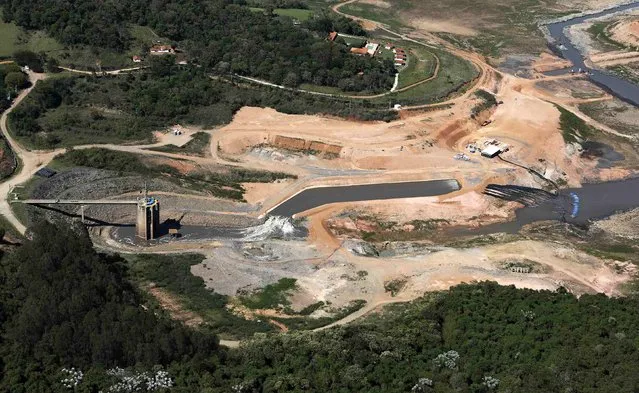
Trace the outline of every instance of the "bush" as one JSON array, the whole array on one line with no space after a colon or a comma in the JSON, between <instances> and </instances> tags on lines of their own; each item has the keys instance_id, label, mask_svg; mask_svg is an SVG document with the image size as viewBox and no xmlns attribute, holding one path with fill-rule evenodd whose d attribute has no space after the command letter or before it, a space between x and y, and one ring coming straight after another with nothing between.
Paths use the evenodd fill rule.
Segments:
<instances>
[{"instance_id":1,"label":"bush","mask_svg":"<svg viewBox=\"0 0 639 393\"><path fill-rule=\"evenodd\" d=\"M16 51L13 56L16 63L22 66L28 66L31 70L35 72L40 73L44 71L41 57L35 53L30 51L22 50L24 51Z\"/></svg>"},{"instance_id":2,"label":"bush","mask_svg":"<svg viewBox=\"0 0 639 393\"><path fill-rule=\"evenodd\" d=\"M11 72L6 75L4 79L4 83L6 87L15 91L23 89L29 86L30 82L25 74L21 72Z\"/></svg>"}]
</instances>

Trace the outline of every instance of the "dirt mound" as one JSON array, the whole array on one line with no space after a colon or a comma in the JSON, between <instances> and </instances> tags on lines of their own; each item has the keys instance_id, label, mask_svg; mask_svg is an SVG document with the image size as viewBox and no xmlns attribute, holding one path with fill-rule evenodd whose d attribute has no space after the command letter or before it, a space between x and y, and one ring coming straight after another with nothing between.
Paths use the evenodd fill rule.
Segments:
<instances>
[{"instance_id":1,"label":"dirt mound","mask_svg":"<svg viewBox=\"0 0 639 393\"><path fill-rule=\"evenodd\" d=\"M308 152L313 153L327 153L331 155L339 155L342 150L342 146L322 142L313 140L308 140L300 138L288 137L280 135L277 135L269 141L272 146L288 150Z\"/></svg>"},{"instance_id":2,"label":"dirt mound","mask_svg":"<svg viewBox=\"0 0 639 393\"><path fill-rule=\"evenodd\" d=\"M437 135L437 139L440 144L445 147L453 148L457 145L458 141L465 137L469 135L469 132L464 125L464 121L458 120L438 131Z\"/></svg>"},{"instance_id":3,"label":"dirt mound","mask_svg":"<svg viewBox=\"0 0 639 393\"><path fill-rule=\"evenodd\" d=\"M616 41L630 46L639 46L639 17L631 17L623 20L619 22L612 27L610 29L611 38Z\"/></svg>"},{"instance_id":4,"label":"dirt mound","mask_svg":"<svg viewBox=\"0 0 639 393\"><path fill-rule=\"evenodd\" d=\"M571 67L572 63L570 61L563 59L551 54L545 53L541 53L539 58L533 62L533 70L540 73L547 72L553 70L562 69L566 68Z\"/></svg>"}]
</instances>

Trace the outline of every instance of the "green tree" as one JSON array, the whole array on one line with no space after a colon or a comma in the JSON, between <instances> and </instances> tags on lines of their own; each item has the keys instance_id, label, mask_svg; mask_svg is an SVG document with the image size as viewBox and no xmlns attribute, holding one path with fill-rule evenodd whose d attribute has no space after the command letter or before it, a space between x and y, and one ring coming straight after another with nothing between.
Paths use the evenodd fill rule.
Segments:
<instances>
[{"instance_id":1,"label":"green tree","mask_svg":"<svg viewBox=\"0 0 639 393\"><path fill-rule=\"evenodd\" d=\"M41 57L37 54L31 51L22 50L14 52L14 59L16 63L22 66L28 66L32 71L40 73L44 71Z\"/></svg>"},{"instance_id":2,"label":"green tree","mask_svg":"<svg viewBox=\"0 0 639 393\"><path fill-rule=\"evenodd\" d=\"M7 87L16 91L25 88L29 86L29 81L27 77L24 73L20 72L10 72L4 77L4 82Z\"/></svg>"},{"instance_id":3,"label":"green tree","mask_svg":"<svg viewBox=\"0 0 639 393\"><path fill-rule=\"evenodd\" d=\"M55 58L51 57L49 57L46 63L46 70L51 73L55 73L60 72L60 70L58 62Z\"/></svg>"},{"instance_id":4,"label":"green tree","mask_svg":"<svg viewBox=\"0 0 639 393\"><path fill-rule=\"evenodd\" d=\"M291 72L287 73L283 80L283 85L290 87L295 87L299 84L299 80L298 75L294 72Z\"/></svg>"}]
</instances>

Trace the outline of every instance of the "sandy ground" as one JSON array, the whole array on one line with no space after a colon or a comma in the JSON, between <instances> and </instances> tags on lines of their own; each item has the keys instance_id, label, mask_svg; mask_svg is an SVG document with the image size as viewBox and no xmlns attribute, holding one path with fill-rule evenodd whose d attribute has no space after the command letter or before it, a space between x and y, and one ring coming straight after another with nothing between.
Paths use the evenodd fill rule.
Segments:
<instances>
[{"instance_id":1,"label":"sandy ground","mask_svg":"<svg viewBox=\"0 0 639 393\"><path fill-rule=\"evenodd\" d=\"M623 43L630 46L639 46L639 19L636 17L629 18L625 18L616 24L610 29L611 37L615 41Z\"/></svg>"},{"instance_id":2,"label":"sandy ground","mask_svg":"<svg viewBox=\"0 0 639 393\"><path fill-rule=\"evenodd\" d=\"M533 62L533 70L537 72L541 73L553 70L562 69L570 67L572 64L571 62L549 53L541 53L538 59Z\"/></svg>"},{"instance_id":3,"label":"sandy ground","mask_svg":"<svg viewBox=\"0 0 639 393\"><path fill-rule=\"evenodd\" d=\"M588 30L596 23L608 22L609 26L606 32L612 40L633 47L639 45L639 10L631 10L621 14L612 14L570 27L568 33L576 47L586 56L586 64L591 67L603 68L619 64L625 64L639 61L639 53L630 49L621 50L617 47L607 42L602 38L595 38Z\"/></svg>"},{"instance_id":4,"label":"sandy ground","mask_svg":"<svg viewBox=\"0 0 639 393\"><path fill-rule=\"evenodd\" d=\"M610 261L605 261L564 246L535 241L518 241L518 242L465 249L454 249L446 248L406 257L374 258L357 256L344 249L335 252L321 251L303 242L270 242L255 247L267 247L270 254L280 259L272 261L257 261L243 255L241 250L231 247L222 247L209 254L203 263L192 268L192 272L205 280L207 287L224 294L234 295L240 290L248 290L260 287L286 277L296 278L299 288L298 294L292 298L294 308L298 309L321 300L338 307L343 306L356 299L366 299L370 305L395 300L409 300L422 295L426 291L443 290L460 283L484 280L493 280L505 285L538 289L555 289L562 286L577 294L599 292L611 295L619 295L618 286L630 279L631 273L627 266ZM405 280L405 287L394 297L384 289L384 284L392 280ZM524 263L533 268L529 273L515 272L508 263Z\"/></svg>"},{"instance_id":5,"label":"sandy ground","mask_svg":"<svg viewBox=\"0 0 639 393\"><path fill-rule=\"evenodd\" d=\"M465 36L474 36L478 34L477 30L474 29L465 24L460 24L458 20L445 20L420 17L408 18L408 23L416 29L429 32L439 32L450 33Z\"/></svg>"},{"instance_id":6,"label":"sandy ground","mask_svg":"<svg viewBox=\"0 0 639 393\"><path fill-rule=\"evenodd\" d=\"M633 239L639 239L639 209L635 209L626 213L622 213L610 218L596 222L595 227L617 236Z\"/></svg>"},{"instance_id":7,"label":"sandy ground","mask_svg":"<svg viewBox=\"0 0 639 393\"><path fill-rule=\"evenodd\" d=\"M357 2L359 2L364 4L368 4L381 8L391 8L392 4L386 1L380 0L361 0Z\"/></svg>"},{"instance_id":8,"label":"sandy ground","mask_svg":"<svg viewBox=\"0 0 639 393\"><path fill-rule=\"evenodd\" d=\"M447 219L451 225L465 225L480 224L485 225L493 222L504 221L512 217L512 212L516 205L507 207L503 205L498 206L491 200L478 192L474 191L448 198L438 197L410 198L388 201L374 201L362 203L342 204L345 208L359 211L364 215L379 216L389 221L402 223L417 219L422 220Z\"/></svg>"},{"instance_id":9,"label":"sandy ground","mask_svg":"<svg viewBox=\"0 0 639 393\"><path fill-rule=\"evenodd\" d=\"M180 147L186 144L191 140L193 135L202 130L195 127L182 126L178 124L170 127L166 130L162 131L158 131L154 133L156 140L159 144L167 145L169 144L174 145ZM175 134L176 129L179 133L179 135Z\"/></svg>"},{"instance_id":10,"label":"sandy ground","mask_svg":"<svg viewBox=\"0 0 639 393\"><path fill-rule=\"evenodd\" d=\"M599 67L609 67L615 65L634 63L639 62L639 52L612 51L609 52L594 54L590 57L590 61L595 64Z\"/></svg>"}]
</instances>

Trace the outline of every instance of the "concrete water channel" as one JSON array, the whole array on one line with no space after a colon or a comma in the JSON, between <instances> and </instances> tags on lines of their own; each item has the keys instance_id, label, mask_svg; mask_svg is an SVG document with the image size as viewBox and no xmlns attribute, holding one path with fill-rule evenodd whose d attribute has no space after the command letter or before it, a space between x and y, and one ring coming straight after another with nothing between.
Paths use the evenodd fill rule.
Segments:
<instances>
[{"instance_id":1,"label":"concrete water channel","mask_svg":"<svg viewBox=\"0 0 639 393\"><path fill-rule=\"evenodd\" d=\"M268 211L268 216L264 224L249 228L234 228L191 226L181 226L179 230L181 240L223 239L242 239L261 240L260 234L277 236L302 237L306 235L305 229L300 227L293 227L290 219L296 215L314 208L334 203L434 196L447 194L462 189L456 179L443 179L439 180L418 181L338 186L316 187L305 189L285 200ZM117 227L114 235L115 239L128 243L136 243L134 228L130 226ZM169 236L162 236L155 242L165 242L171 240ZM269 220L269 217L283 217L283 220Z\"/></svg>"}]
</instances>

